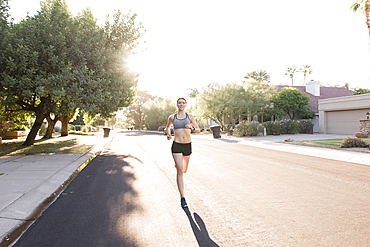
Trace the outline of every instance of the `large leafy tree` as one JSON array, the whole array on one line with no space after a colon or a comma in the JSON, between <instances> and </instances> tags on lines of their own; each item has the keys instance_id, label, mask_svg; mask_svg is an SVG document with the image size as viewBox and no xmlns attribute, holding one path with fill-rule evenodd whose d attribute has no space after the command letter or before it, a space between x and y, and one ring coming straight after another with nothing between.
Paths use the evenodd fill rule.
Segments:
<instances>
[{"instance_id":1,"label":"large leafy tree","mask_svg":"<svg viewBox=\"0 0 370 247\"><path fill-rule=\"evenodd\" d=\"M309 109L310 105L310 97L303 93L297 89L292 87L284 88L279 92L275 95L270 100L273 105L273 109L270 110L275 117L282 118L285 114L291 119L295 119L295 117L299 116L303 118L313 118L315 115L315 111Z\"/></svg>"},{"instance_id":2,"label":"large leafy tree","mask_svg":"<svg viewBox=\"0 0 370 247\"><path fill-rule=\"evenodd\" d=\"M366 25L368 29L369 33L369 39L370 37L370 0L356 0L356 2L352 5L350 9L351 9L355 12L361 11L362 10L364 12L366 20Z\"/></svg>"},{"instance_id":3,"label":"large leafy tree","mask_svg":"<svg viewBox=\"0 0 370 247\"><path fill-rule=\"evenodd\" d=\"M35 113L36 119L24 145L32 145L43 120L47 118L50 125L54 125L57 120L62 120L62 135L67 135L68 123L75 113L77 108L93 116L97 114L107 117L120 107L125 107L131 103L135 92L136 76L127 69L126 60L139 39L141 26L135 24L135 15L128 14L124 16L119 10L113 17L113 22L107 21L104 27L99 27L90 10L84 10L81 15L73 18L63 0L48 0L42 3L41 9L34 17L28 17L10 28L5 45L5 51L2 57L6 68L2 74L1 89L1 96L5 97L7 105ZM53 120L50 116L51 112L55 116Z\"/></svg>"}]
</instances>

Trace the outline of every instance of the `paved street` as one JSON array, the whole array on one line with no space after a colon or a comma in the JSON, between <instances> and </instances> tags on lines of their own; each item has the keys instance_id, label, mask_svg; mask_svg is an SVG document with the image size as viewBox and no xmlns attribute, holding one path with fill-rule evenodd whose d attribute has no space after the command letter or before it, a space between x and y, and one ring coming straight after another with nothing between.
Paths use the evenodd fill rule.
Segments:
<instances>
[{"instance_id":1,"label":"paved street","mask_svg":"<svg viewBox=\"0 0 370 247\"><path fill-rule=\"evenodd\" d=\"M185 176L185 191L190 210L184 211L181 207L175 180L176 172L170 151L171 141L167 141L165 137L156 133L133 131L124 131L116 133L110 145L80 173L60 196L28 230L14 246L367 246L370 240L370 166L240 144L227 140L212 140L193 135L193 151L188 172Z\"/></svg>"}]
</instances>

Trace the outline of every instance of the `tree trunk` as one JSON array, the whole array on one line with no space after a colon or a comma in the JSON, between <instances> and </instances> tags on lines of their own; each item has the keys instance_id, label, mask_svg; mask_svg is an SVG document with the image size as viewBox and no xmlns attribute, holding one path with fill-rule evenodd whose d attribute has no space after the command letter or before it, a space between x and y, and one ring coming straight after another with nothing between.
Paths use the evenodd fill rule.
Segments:
<instances>
[{"instance_id":1,"label":"tree trunk","mask_svg":"<svg viewBox=\"0 0 370 247\"><path fill-rule=\"evenodd\" d=\"M62 121L61 136L68 136L68 125L69 121L74 117L72 116L64 116L60 118L61 123Z\"/></svg>"},{"instance_id":2,"label":"tree trunk","mask_svg":"<svg viewBox=\"0 0 370 247\"><path fill-rule=\"evenodd\" d=\"M46 117L48 124L47 130L43 138L44 139L48 139L52 138L52 133L53 135L54 128L57 122L58 120L59 122L59 117L57 116L56 115L54 119L55 120L51 119L50 115Z\"/></svg>"},{"instance_id":3,"label":"tree trunk","mask_svg":"<svg viewBox=\"0 0 370 247\"><path fill-rule=\"evenodd\" d=\"M33 145L38 132L42 124L44 119L45 119L45 114L36 112L36 119L29 134L28 135L25 142L21 145L25 146L29 146Z\"/></svg>"},{"instance_id":4,"label":"tree trunk","mask_svg":"<svg viewBox=\"0 0 370 247\"><path fill-rule=\"evenodd\" d=\"M370 17L369 19L370 11L370 2L366 1L365 0L365 5L364 10L366 17L366 22L369 32L369 39L370 37ZM369 44L370 46L370 43Z\"/></svg>"}]
</instances>

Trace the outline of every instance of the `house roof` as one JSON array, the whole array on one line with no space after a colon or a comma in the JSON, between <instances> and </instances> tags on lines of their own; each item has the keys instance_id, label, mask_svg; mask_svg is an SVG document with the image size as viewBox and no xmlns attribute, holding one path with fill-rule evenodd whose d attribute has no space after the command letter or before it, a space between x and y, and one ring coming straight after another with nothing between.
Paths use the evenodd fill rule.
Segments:
<instances>
[{"instance_id":1,"label":"house roof","mask_svg":"<svg viewBox=\"0 0 370 247\"><path fill-rule=\"evenodd\" d=\"M282 88L288 87L292 87L297 89L306 94L310 97L310 110L314 110L317 114L318 112L318 101L321 99L334 98L338 97L347 96L354 93L353 91L346 88L340 87L320 87L320 96L316 96L306 91L306 86L295 86L281 85L277 85L276 88L277 92L281 92Z\"/></svg>"}]
</instances>

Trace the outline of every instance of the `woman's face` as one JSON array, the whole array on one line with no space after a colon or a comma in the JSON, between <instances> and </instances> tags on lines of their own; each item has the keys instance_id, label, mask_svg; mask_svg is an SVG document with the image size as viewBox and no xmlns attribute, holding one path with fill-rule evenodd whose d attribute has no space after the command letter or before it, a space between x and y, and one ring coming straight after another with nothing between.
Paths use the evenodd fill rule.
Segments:
<instances>
[{"instance_id":1,"label":"woman's face","mask_svg":"<svg viewBox=\"0 0 370 247\"><path fill-rule=\"evenodd\" d=\"M181 99L180 98L177 102L177 106L179 110L184 110L186 106L186 104L187 104L185 100Z\"/></svg>"}]
</instances>

